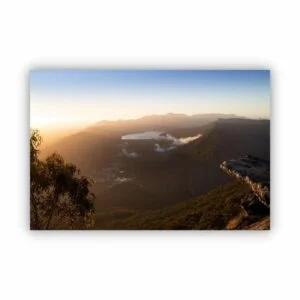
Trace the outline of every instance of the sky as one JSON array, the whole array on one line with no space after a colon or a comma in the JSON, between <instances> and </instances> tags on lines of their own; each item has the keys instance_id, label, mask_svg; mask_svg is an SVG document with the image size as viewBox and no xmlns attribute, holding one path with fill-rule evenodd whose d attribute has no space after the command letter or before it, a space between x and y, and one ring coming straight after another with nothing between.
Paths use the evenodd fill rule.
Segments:
<instances>
[{"instance_id":1,"label":"sky","mask_svg":"<svg viewBox=\"0 0 300 300\"><path fill-rule=\"evenodd\" d=\"M189 115L201 113L231 113L250 118L270 118L270 72L266 70L135 70L107 70L35 69L30 72L30 119L32 128L81 125L89 125L102 120L134 119L147 115L173 113L183 113Z\"/></svg>"}]
</instances>

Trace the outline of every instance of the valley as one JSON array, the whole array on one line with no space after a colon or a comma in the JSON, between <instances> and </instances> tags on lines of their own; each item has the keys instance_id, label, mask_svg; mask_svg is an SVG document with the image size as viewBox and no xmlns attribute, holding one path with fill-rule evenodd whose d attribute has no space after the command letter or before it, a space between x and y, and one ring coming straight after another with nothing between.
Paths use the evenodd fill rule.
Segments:
<instances>
[{"instance_id":1,"label":"valley","mask_svg":"<svg viewBox=\"0 0 300 300\"><path fill-rule=\"evenodd\" d=\"M67 137L43 151L42 156L55 151L64 156L66 160L76 164L85 174L93 179L94 183L91 190L96 196L95 204L96 210L95 229L133 228L137 229L141 228L166 229L170 227L188 229L192 226L199 228L201 221L197 226L190 220L197 217L188 217L186 207L190 210L194 201L201 209L201 216L209 219L211 223L207 228L218 229L228 219L224 215L230 216L236 212L237 208L235 197L248 190L246 186L238 186L234 181L220 170L219 166L222 161L248 154L269 160L270 152L270 120L252 120L230 115L217 115L184 117L185 115L169 114L164 116L151 116L129 121L101 122L82 131ZM233 200L225 205L220 198L221 193L227 194L230 190ZM172 213L172 220L165 219L159 223L160 214L164 215L174 210L180 211L180 215ZM209 195L219 189L220 193L217 199ZM151 223L144 222L145 218L155 220L156 224ZM209 199L215 199L216 203L205 204ZM188 219L187 224L183 224L183 215ZM230 197L226 196L223 200L228 202Z\"/></svg>"}]
</instances>

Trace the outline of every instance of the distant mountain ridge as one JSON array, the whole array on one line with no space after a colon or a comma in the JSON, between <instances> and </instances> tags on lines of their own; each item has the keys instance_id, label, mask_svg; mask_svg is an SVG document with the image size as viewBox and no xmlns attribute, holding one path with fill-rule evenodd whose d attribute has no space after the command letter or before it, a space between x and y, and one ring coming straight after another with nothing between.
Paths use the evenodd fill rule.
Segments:
<instances>
[{"instance_id":1,"label":"distant mountain ridge","mask_svg":"<svg viewBox=\"0 0 300 300\"><path fill-rule=\"evenodd\" d=\"M230 118L241 118L234 114L222 114L218 113L210 114L195 114L190 116L183 114L168 113L164 115L156 115L144 116L138 119L134 119L113 121L101 121L96 123L81 130L76 133L66 136L43 150L44 155L57 151L68 158L82 166L82 162L85 158L80 155L82 154L77 155L77 153L81 153L84 155L97 153L101 153L103 146L110 144L111 139L115 141L120 139L122 135L146 131L153 131L172 132L180 129L183 134L187 128L198 128L213 122L221 118L229 119ZM103 143L99 144L99 140L104 138L107 140ZM83 151L83 149L88 149L94 151ZM200 132L196 131L196 135Z\"/></svg>"},{"instance_id":2,"label":"distant mountain ridge","mask_svg":"<svg viewBox=\"0 0 300 300\"><path fill-rule=\"evenodd\" d=\"M108 127L128 129L132 128L133 126L148 127L150 126L153 130L163 127L170 127L183 128L203 125L207 123L215 121L220 118L243 118L243 117L232 114L211 113L207 114L197 114L191 115L172 113L157 115L149 115L136 119L120 120L114 121L110 121L106 120L98 122L92 125L87 128L88 131L92 130L93 131L103 128Z\"/></svg>"}]
</instances>

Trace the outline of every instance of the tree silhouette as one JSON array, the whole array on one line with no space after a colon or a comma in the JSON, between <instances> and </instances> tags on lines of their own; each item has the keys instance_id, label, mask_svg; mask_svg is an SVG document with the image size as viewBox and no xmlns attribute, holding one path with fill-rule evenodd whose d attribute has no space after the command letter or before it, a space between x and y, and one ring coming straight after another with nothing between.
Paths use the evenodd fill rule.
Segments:
<instances>
[{"instance_id":1,"label":"tree silhouette","mask_svg":"<svg viewBox=\"0 0 300 300\"><path fill-rule=\"evenodd\" d=\"M30 229L85 229L94 227L94 202L95 196L88 190L92 182L86 177L81 175L79 169L73 164L65 162L63 158L58 154L54 153L43 160L38 159L39 150L42 140L38 130L31 130L30 145Z\"/></svg>"}]
</instances>

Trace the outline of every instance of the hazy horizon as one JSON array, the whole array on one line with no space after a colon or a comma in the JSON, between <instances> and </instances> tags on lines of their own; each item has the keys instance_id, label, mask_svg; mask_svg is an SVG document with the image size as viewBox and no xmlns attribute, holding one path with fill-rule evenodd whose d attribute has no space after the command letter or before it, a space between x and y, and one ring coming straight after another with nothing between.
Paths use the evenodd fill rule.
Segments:
<instances>
[{"instance_id":1,"label":"hazy horizon","mask_svg":"<svg viewBox=\"0 0 300 300\"><path fill-rule=\"evenodd\" d=\"M221 71L187 70L33 70L30 75L30 126L40 132L32 131L30 163L33 173L31 184L35 189L32 194L31 225L33 229L161 229L165 230L224 229L270 229L269 169L270 151L270 72L266 70ZM43 144L35 143L40 136Z\"/></svg>"},{"instance_id":2,"label":"hazy horizon","mask_svg":"<svg viewBox=\"0 0 300 300\"><path fill-rule=\"evenodd\" d=\"M266 70L234 70L228 71L206 70L32 70L30 76L30 98L31 102L30 111L31 116L30 121L31 127L49 130L85 127L104 120L113 121L139 118L150 115L162 115L170 113L191 115L212 113L233 114L244 117L269 119L270 115L270 72Z\"/></svg>"},{"instance_id":3,"label":"hazy horizon","mask_svg":"<svg viewBox=\"0 0 300 300\"><path fill-rule=\"evenodd\" d=\"M179 115L182 113L175 113L172 112L165 114L145 115L137 118L123 119L103 120L95 121L91 123L81 124L58 124L50 126L42 126L30 127L33 129L38 129L43 137L43 142L41 146L42 149L46 148L50 145L71 134L77 133L99 123L108 121L112 122L137 120L145 117L158 116L175 115ZM223 113L206 113L202 115L218 115ZM196 113L194 114L183 114L189 117L200 114ZM246 119L264 119L269 120L269 118L250 118L250 117ZM236 115L237 117L246 118L245 116Z\"/></svg>"}]
</instances>

